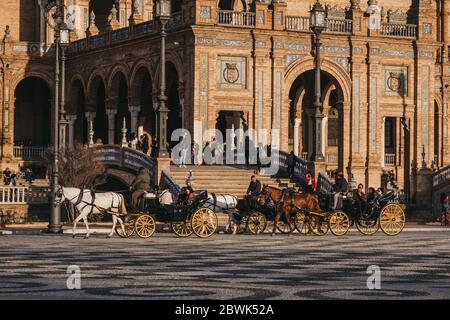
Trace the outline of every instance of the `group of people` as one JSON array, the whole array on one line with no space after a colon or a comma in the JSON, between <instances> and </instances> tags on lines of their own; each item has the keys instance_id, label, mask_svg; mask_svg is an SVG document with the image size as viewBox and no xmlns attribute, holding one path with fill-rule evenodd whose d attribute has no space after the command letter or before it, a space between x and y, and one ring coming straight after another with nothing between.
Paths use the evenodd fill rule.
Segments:
<instances>
[{"instance_id":1,"label":"group of people","mask_svg":"<svg viewBox=\"0 0 450 320\"><path fill-rule=\"evenodd\" d=\"M26 182L31 184L32 183L34 179L33 172L30 168L26 168L24 172L21 172L17 173L13 170L8 169L7 167L2 173L3 181L4 185L11 186L16 186L17 184L17 179L20 177L24 177Z\"/></svg>"}]
</instances>

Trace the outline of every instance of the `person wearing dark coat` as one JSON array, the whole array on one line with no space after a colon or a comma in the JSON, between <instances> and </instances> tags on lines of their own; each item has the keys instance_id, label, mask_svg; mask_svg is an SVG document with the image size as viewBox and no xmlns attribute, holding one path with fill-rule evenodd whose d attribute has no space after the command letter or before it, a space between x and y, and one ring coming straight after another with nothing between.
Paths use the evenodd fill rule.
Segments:
<instances>
[{"instance_id":1,"label":"person wearing dark coat","mask_svg":"<svg viewBox=\"0 0 450 320\"><path fill-rule=\"evenodd\" d=\"M347 181L344 176L342 172L339 172L336 179L334 187L334 200L333 209L335 210L337 206L341 194L346 193L348 190L348 185Z\"/></svg>"},{"instance_id":2,"label":"person wearing dark coat","mask_svg":"<svg viewBox=\"0 0 450 320\"><path fill-rule=\"evenodd\" d=\"M254 197L259 195L261 191L261 184L259 180L253 175L251 177L251 181L248 187L247 191L247 195L251 197Z\"/></svg>"},{"instance_id":3,"label":"person wearing dark coat","mask_svg":"<svg viewBox=\"0 0 450 320\"><path fill-rule=\"evenodd\" d=\"M294 153L294 151L291 151L287 157L287 165L289 178L293 179L294 175L295 166L298 161L297 157Z\"/></svg>"},{"instance_id":4,"label":"person wearing dark coat","mask_svg":"<svg viewBox=\"0 0 450 320\"><path fill-rule=\"evenodd\" d=\"M132 206L136 209L138 208L141 197L147 192L151 192L151 180L150 175L147 170L144 169L146 168L140 168L137 176L129 188L133 191L132 196Z\"/></svg>"},{"instance_id":5,"label":"person wearing dark coat","mask_svg":"<svg viewBox=\"0 0 450 320\"><path fill-rule=\"evenodd\" d=\"M147 134L144 134L142 139L141 144L142 152L146 154L148 153L149 147L149 138Z\"/></svg>"}]
</instances>

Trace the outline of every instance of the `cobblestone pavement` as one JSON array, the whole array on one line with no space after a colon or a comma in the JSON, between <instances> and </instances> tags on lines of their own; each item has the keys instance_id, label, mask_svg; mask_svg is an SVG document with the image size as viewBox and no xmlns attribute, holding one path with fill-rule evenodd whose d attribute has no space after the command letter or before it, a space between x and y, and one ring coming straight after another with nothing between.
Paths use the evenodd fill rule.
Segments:
<instances>
[{"instance_id":1,"label":"cobblestone pavement","mask_svg":"<svg viewBox=\"0 0 450 320\"><path fill-rule=\"evenodd\" d=\"M388 237L380 232L373 236L363 236L353 232L343 237L328 235L321 237L293 235L289 237L281 234L273 237L265 234L260 236L242 235L236 236L217 234L208 239L190 238L178 238L170 233L158 233L146 241L138 238L123 239L117 238L105 239L104 235L95 235L88 239L79 238L73 239L68 235L17 235L0 237L0 299L24 298L29 299L141 299L333 299L337 298L376 299L395 299L402 298L415 299L450 298L450 232L406 232L394 237ZM81 290L68 290L66 285L68 265L78 265L81 270ZM374 264L381 268L381 290L367 290L367 267Z\"/></svg>"}]
</instances>

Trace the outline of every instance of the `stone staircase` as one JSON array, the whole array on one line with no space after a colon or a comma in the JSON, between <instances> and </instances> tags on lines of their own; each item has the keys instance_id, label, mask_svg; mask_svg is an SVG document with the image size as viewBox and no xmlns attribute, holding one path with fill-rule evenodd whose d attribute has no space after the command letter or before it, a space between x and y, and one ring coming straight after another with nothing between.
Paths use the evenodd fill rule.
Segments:
<instances>
[{"instance_id":1,"label":"stone staircase","mask_svg":"<svg viewBox=\"0 0 450 320\"><path fill-rule=\"evenodd\" d=\"M253 169L250 168L229 166L200 166L187 166L187 168L179 168L171 165L170 174L180 186L184 186L190 170L192 170L193 178L193 188L196 190L207 190L210 192L221 194L231 194L240 197L245 195L251 176L255 174ZM289 179L278 177L263 176L257 174L257 179L263 184L268 184L275 187L292 187L297 185Z\"/></svg>"}]
</instances>

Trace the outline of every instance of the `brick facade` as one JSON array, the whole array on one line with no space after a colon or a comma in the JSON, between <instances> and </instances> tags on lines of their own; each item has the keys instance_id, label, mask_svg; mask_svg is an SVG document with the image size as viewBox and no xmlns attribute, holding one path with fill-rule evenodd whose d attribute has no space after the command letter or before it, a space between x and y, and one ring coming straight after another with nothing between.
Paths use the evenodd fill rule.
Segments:
<instances>
[{"instance_id":1,"label":"brick facade","mask_svg":"<svg viewBox=\"0 0 450 320\"><path fill-rule=\"evenodd\" d=\"M330 31L322 35L322 53L324 120L323 149L328 159L321 169L328 170L339 168L367 186L379 186L382 169L394 170L401 185L404 181L404 159L410 160L411 188L414 192L414 171L421 166L423 148L426 164L441 167L450 164L447 101L449 92L448 27L449 1L378 0L369 2L381 9L381 29L370 30L367 1L331 0L326 2ZM313 68L312 43L307 20L312 0L272 1L219 1L219 6L229 6L235 13L221 10L215 0L186 0L170 23L167 41L167 59L170 65L168 83L169 99L180 106L181 122L172 121L192 131L197 142L203 137L200 128L214 129L221 111L240 112L233 121L237 126L244 124L250 128L280 129L280 145L283 150L294 149L300 155L310 153L308 124L311 105L311 84L306 76ZM92 36L85 39L82 27L73 32L67 69L66 92L68 113L77 117L81 124L73 124L78 131L86 129L86 119L79 120L88 111L92 117L102 114L104 125L95 119L95 127L110 131L114 121L114 130L103 135L109 139L121 121L117 115L125 116L128 128L142 125L144 131L155 131L154 123L143 124L157 106L160 37L158 22L147 22L147 16L130 16L132 1L120 1L116 20L107 19L101 14L111 10L94 8L99 25L89 26ZM9 125L4 132L2 166L17 161L12 152L14 128L13 104L15 88L22 79L31 75L40 77L53 87L53 52L46 50L45 40L31 53L32 43L20 41L20 23L31 23L31 16L20 18L19 1L11 1L0 14L1 28L8 24L11 31L3 43L1 52L2 72L0 97L3 109L0 119L9 114ZM330 109L337 110L339 127L338 146L329 145L328 126ZM410 146L406 146L403 117L410 133ZM89 1L75 1L82 13ZM151 2L143 0L144 12L151 12ZM120 28L121 13L127 15L125 28ZM391 139L393 143L392 155L386 145ZM104 86L104 96L97 96ZM385 132L386 122L392 130ZM294 111L294 117L289 112L291 107Z\"/></svg>"}]
</instances>

